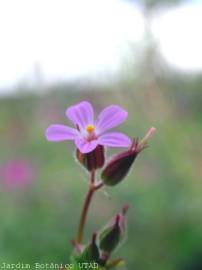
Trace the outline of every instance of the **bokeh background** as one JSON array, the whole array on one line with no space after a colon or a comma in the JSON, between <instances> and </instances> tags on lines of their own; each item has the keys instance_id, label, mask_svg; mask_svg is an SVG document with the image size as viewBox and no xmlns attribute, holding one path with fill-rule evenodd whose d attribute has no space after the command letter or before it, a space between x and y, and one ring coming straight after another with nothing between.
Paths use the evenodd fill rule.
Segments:
<instances>
[{"instance_id":1,"label":"bokeh background","mask_svg":"<svg viewBox=\"0 0 202 270\"><path fill-rule=\"evenodd\" d=\"M64 114L68 106L83 100L92 102L97 112L109 104L119 104L129 112L129 118L119 129L134 137L142 137L150 126L157 127L157 132L150 142L150 147L139 156L129 176L119 185L113 188L107 188L96 195L90 211L85 237L86 242L92 231L98 230L127 202L131 205L128 214L128 240L113 256L123 256L127 262L127 269L150 270L202 270L202 150L201 146L202 130L202 62L201 47L202 1L166 1L161 0L117 1L33 1L29 1L0 1L0 37L0 178L0 262L15 263L20 262L27 263L42 262L68 263L71 250L70 240L74 238L84 197L87 190L87 174L74 160L74 146L71 142L51 143L46 141L44 133L48 125L54 123L69 123ZM109 150L108 155L118 152Z\"/></svg>"}]
</instances>

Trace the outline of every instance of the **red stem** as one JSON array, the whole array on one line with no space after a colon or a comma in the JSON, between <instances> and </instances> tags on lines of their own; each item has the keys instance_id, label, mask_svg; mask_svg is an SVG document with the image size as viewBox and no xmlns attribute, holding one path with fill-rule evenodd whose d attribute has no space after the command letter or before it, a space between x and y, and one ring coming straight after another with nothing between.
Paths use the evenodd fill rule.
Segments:
<instances>
[{"instance_id":1,"label":"red stem","mask_svg":"<svg viewBox=\"0 0 202 270\"><path fill-rule=\"evenodd\" d=\"M97 185L95 185L95 173L94 169L91 173L90 179L90 183L88 192L85 199L83 207L81 214L78 231L77 236L77 240L76 238L77 243L81 243L83 239L84 230L86 222L86 220L88 212L93 195L96 190L100 189L103 185L104 184L100 183Z\"/></svg>"},{"instance_id":2,"label":"red stem","mask_svg":"<svg viewBox=\"0 0 202 270\"><path fill-rule=\"evenodd\" d=\"M90 184L90 187L88 191L87 196L86 196L84 204L81 215L79 226L77 237L77 243L81 243L83 239L83 234L86 221L87 215L91 200L95 190L94 189Z\"/></svg>"}]
</instances>

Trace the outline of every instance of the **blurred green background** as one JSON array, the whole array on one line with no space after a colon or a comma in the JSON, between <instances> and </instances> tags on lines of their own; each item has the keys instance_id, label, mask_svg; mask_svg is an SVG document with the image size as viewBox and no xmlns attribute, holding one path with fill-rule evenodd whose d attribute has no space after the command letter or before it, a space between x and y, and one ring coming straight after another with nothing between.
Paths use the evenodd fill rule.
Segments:
<instances>
[{"instance_id":1,"label":"blurred green background","mask_svg":"<svg viewBox=\"0 0 202 270\"><path fill-rule=\"evenodd\" d=\"M202 228L201 213L202 209L201 162L201 140L202 122L200 81L194 80L184 82L177 78L172 78L162 84L160 88L143 86L136 88L122 85L121 89L105 90L94 89L90 91L81 92L61 91L56 90L39 98L33 95L27 95L10 98L2 98L0 102L1 132L1 164L5 164L9 160L25 159L29 161L34 170L32 182L13 188L2 184L0 200L1 204L0 243L1 260L11 262L23 261L28 262L67 262L71 249L70 241L75 235L82 203L87 189L87 175L73 159L74 147L72 143L52 143L45 141L44 132L47 126L52 123L66 123L64 112L69 105L82 100L88 100L92 102L97 110L110 104L119 104L129 111L128 121L119 128L132 137L141 137L151 125L157 127L157 133L150 143L150 147L143 152L136 161L133 170L124 182L113 188L105 189L110 198L100 191L95 197L90 212L86 234L88 238L91 230L97 230L111 218L125 202L129 202L130 208L128 215L128 231L129 237L124 245L116 252L128 261L129 269L161 269L180 269L181 265L186 264L196 255L201 252L202 236Z\"/></svg>"},{"instance_id":2,"label":"blurred green background","mask_svg":"<svg viewBox=\"0 0 202 270\"><path fill-rule=\"evenodd\" d=\"M123 257L127 261L128 269L149 270L197 270L202 269L202 162L202 150L201 146L202 130L202 74L184 73L171 69L161 58L152 43L144 52L137 69L127 62L121 74L115 81L102 84L77 81L73 83L57 83L42 94L28 91L22 87L16 95L0 98L0 213L1 217L0 228L0 261L11 263L23 262L31 264L37 262L46 263L50 262L61 263L68 263L72 248L70 242L75 236L82 204L87 190L88 175L74 160L74 146L71 142L51 143L46 141L44 133L49 124L56 123L69 124L64 114L67 107L82 100L88 100L92 103L97 113L104 107L111 104L118 104L129 112L128 120L118 129L133 137L143 137L149 127L153 126L157 128L157 134L149 141L150 146L138 157L130 174L121 184L97 193L90 209L84 240L88 240L92 231L99 230L127 201L131 207L128 213L128 236L126 242L114 255ZM108 149L109 156L117 151Z\"/></svg>"}]
</instances>

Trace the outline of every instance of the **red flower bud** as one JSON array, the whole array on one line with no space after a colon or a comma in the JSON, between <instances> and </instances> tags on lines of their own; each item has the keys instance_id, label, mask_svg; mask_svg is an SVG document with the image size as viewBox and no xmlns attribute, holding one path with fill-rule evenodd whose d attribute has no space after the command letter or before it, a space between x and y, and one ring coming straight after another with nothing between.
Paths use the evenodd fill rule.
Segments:
<instances>
[{"instance_id":1,"label":"red flower bud","mask_svg":"<svg viewBox=\"0 0 202 270\"><path fill-rule=\"evenodd\" d=\"M111 159L102 172L101 176L103 181L106 185L113 186L117 184L123 180L128 173L133 163L137 156L141 151L147 147L147 142L150 137L156 132L156 129L153 127L148 130L148 131L143 139L139 142L138 139L134 139L133 143L130 149L129 150L118 154Z\"/></svg>"},{"instance_id":2,"label":"red flower bud","mask_svg":"<svg viewBox=\"0 0 202 270\"><path fill-rule=\"evenodd\" d=\"M124 206L121 212L116 215L113 219L112 223L106 226L104 230L100 233L100 242L99 247L102 251L106 258L106 259L110 256L107 256L107 254L110 255L110 253L116 249L119 245L123 239L125 235L125 224L126 222L125 215L128 209L128 205L126 206Z\"/></svg>"},{"instance_id":3,"label":"red flower bud","mask_svg":"<svg viewBox=\"0 0 202 270\"><path fill-rule=\"evenodd\" d=\"M95 170L103 167L105 162L104 147L100 145L98 145L94 151L84 154L79 151L79 149L76 150L76 157L79 162L89 171Z\"/></svg>"},{"instance_id":4,"label":"red flower bud","mask_svg":"<svg viewBox=\"0 0 202 270\"><path fill-rule=\"evenodd\" d=\"M117 184L123 180L128 173L134 161L137 156L145 147L140 147L142 148L137 147L139 146L138 140L134 140L134 141L131 147L128 151L125 151L114 156L109 162L104 169L101 175L103 181L106 185L113 186Z\"/></svg>"}]
</instances>

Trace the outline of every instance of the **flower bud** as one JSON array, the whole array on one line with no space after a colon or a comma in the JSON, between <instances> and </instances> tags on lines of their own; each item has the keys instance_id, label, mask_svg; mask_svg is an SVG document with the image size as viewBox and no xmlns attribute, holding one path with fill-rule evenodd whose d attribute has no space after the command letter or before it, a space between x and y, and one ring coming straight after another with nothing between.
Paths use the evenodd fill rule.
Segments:
<instances>
[{"instance_id":1,"label":"flower bud","mask_svg":"<svg viewBox=\"0 0 202 270\"><path fill-rule=\"evenodd\" d=\"M117 184L123 180L128 173L135 159L140 152L143 148L140 150L138 147L138 140L134 140L133 144L129 150L118 154L113 157L106 166L102 172L101 177L105 185L113 186Z\"/></svg>"},{"instance_id":2,"label":"flower bud","mask_svg":"<svg viewBox=\"0 0 202 270\"><path fill-rule=\"evenodd\" d=\"M92 236L92 240L91 241L88 245L84 247L83 251L77 256L76 255L75 261L76 259L77 264L88 263L94 262L97 263L99 262L99 258L100 254L99 255L99 250L96 243L97 234L95 232Z\"/></svg>"},{"instance_id":3,"label":"flower bud","mask_svg":"<svg viewBox=\"0 0 202 270\"><path fill-rule=\"evenodd\" d=\"M105 158L104 151L104 147L100 145L98 145L94 151L84 154L79 151L79 149L76 150L76 157L79 162L89 171L95 170L103 167L104 166Z\"/></svg>"},{"instance_id":4,"label":"flower bud","mask_svg":"<svg viewBox=\"0 0 202 270\"><path fill-rule=\"evenodd\" d=\"M125 215L126 211L127 213L128 207L129 206L125 206L120 213L116 215L113 219L112 223L105 227L105 228L100 234L100 240L99 247L102 251L105 257L108 258L107 254L110 255L110 253L116 249L123 239L125 235L125 222L126 224Z\"/></svg>"},{"instance_id":5,"label":"flower bud","mask_svg":"<svg viewBox=\"0 0 202 270\"><path fill-rule=\"evenodd\" d=\"M139 142L138 139L134 139L134 140L131 147L128 151L123 152L116 155L111 159L102 172L101 177L105 185L113 186L117 184L123 180L126 176L130 170L131 167L137 156L141 151L147 147L147 142L150 137L155 133L156 129L153 127L149 129L149 130L143 139Z\"/></svg>"},{"instance_id":6,"label":"flower bud","mask_svg":"<svg viewBox=\"0 0 202 270\"><path fill-rule=\"evenodd\" d=\"M99 250L97 246L96 241L97 234L95 233L92 235L92 239L90 244L84 249L83 254L85 261L86 262L98 262L99 260Z\"/></svg>"}]
</instances>

